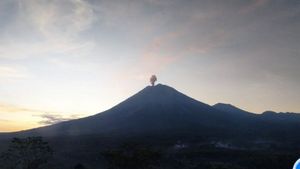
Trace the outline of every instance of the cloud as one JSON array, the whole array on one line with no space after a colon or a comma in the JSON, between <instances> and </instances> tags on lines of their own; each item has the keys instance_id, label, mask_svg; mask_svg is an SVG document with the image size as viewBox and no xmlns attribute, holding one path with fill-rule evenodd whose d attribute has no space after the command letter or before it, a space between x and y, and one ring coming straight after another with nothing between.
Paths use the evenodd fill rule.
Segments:
<instances>
[{"instance_id":1,"label":"cloud","mask_svg":"<svg viewBox=\"0 0 300 169\"><path fill-rule=\"evenodd\" d=\"M41 111L34 109L28 108L21 106L14 105L5 103L0 103L0 114L1 120L0 118L1 123L0 127L0 131L15 131L32 128L34 127L38 127L37 123L36 122L36 118L32 118L33 113L34 114L38 114L42 113Z\"/></svg>"},{"instance_id":2,"label":"cloud","mask_svg":"<svg viewBox=\"0 0 300 169\"><path fill-rule=\"evenodd\" d=\"M64 113L52 112L30 108L4 103L0 103L0 121L1 123L0 128L0 132L3 131L16 131L38 127L45 125L49 125L57 123L82 117L82 115L78 114L65 115Z\"/></svg>"},{"instance_id":3,"label":"cloud","mask_svg":"<svg viewBox=\"0 0 300 169\"><path fill-rule=\"evenodd\" d=\"M4 119L0 119L0 122L13 122L10 120Z\"/></svg>"},{"instance_id":4,"label":"cloud","mask_svg":"<svg viewBox=\"0 0 300 169\"><path fill-rule=\"evenodd\" d=\"M25 12L33 23L38 29L47 39L54 40L58 37L61 41L64 38L74 38L80 32L88 28L93 21L94 17L93 16L93 10L91 6L89 6L88 1L78 0L62 1L58 0L52 1L43 1L31 0L31 1L24 3Z\"/></svg>"},{"instance_id":5,"label":"cloud","mask_svg":"<svg viewBox=\"0 0 300 169\"><path fill-rule=\"evenodd\" d=\"M34 113L41 112L41 111L34 109L26 108L19 106L12 105L4 103L0 103L0 113L3 113L1 114L5 113L7 114L12 113L27 112Z\"/></svg>"},{"instance_id":6,"label":"cloud","mask_svg":"<svg viewBox=\"0 0 300 169\"><path fill-rule=\"evenodd\" d=\"M253 0L251 3L245 6L240 9L239 13L243 14L247 14L248 13L254 11L259 8L265 5L270 1L268 0Z\"/></svg>"},{"instance_id":7,"label":"cloud","mask_svg":"<svg viewBox=\"0 0 300 169\"><path fill-rule=\"evenodd\" d=\"M65 121L66 121L79 118L79 115L72 115L68 117L64 117L61 115L55 114L45 113L41 115L38 116L44 120L39 121L39 124L46 125L50 125Z\"/></svg>"},{"instance_id":8,"label":"cloud","mask_svg":"<svg viewBox=\"0 0 300 169\"><path fill-rule=\"evenodd\" d=\"M122 71L119 79L130 77L142 80L147 80L151 74L158 74L170 66L194 57L206 57L219 48L223 46L233 33L225 31L221 23L216 21L223 17L224 11L219 11L214 9L210 10L206 9L204 5L194 4L194 2L188 3L181 7L179 2L174 3L171 5L163 5L155 6L157 2L155 1L149 1L154 4L153 8L157 7L161 10L152 13L147 11L147 15L145 15L145 11L140 11L137 16L141 16L142 19L138 19L139 26L138 28L144 32L145 38L141 51L133 64L135 65ZM133 25L137 24L133 20ZM226 11L227 16L229 12ZM132 29L136 28L134 25ZM149 9L150 11L155 9Z\"/></svg>"},{"instance_id":9,"label":"cloud","mask_svg":"<svg viewBox=\"0 0 300 169\"><path fill-rule=\"evenodd\" d=\"M90 27L94 21L93 10L88 1L78 0L62 0L46 1L30 0L28 1L12 1L11 3L16 2L10 6L14 6L13 11L9 11L14 14L12 17L6 18L6 23L0 23L0 25L6 25L0 35L0 58L9 59L24 59L30 57L48 57L50 53L56 53L67 54L65 53L77 54L73 51L83 50L83 48L89 47L94 42L81 37L80 33L84 31Z\"/></svg>"},{"instance_id":10,"label":"cloud","mask_svg":"<svg viewBox=\"0 0 300 169\"><path fill-rule=\"evenodd\" d=\"M29 73L25 71L25 69L18 66L4 65L0 65L0 78L25 78L30 77Z\"/></svg>"}]
</instances>

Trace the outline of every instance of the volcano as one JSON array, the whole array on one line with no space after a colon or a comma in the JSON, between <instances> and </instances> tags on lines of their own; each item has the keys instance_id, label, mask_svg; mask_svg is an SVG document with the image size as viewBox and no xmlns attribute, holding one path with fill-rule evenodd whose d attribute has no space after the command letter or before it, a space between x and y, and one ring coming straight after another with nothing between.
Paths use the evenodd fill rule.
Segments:
<instances>
[{"instance_id":1,"label":"volcano","mask_svg":"<svg viewBox=\"0 0 300 169\"><path fill-rule=\"evenodd\" d=\"M273 113L270 115L265 114L260 115L248 112L228 104L218 104L211 106L196 100L181 93L173 88L166 85L159 84L155 86L148 86L136 94L108 110L89 117L67 121L52 125L8 134L15 136L43 136L47 137L64 136L74 136L91 135L136 137L151 136L155 135L159 136L202 137L219 137L223 138L246 137L270 137L279 136L294 137L290 132L300 128L300 119L298 114L282 114ZM290 116L293 115L293 123L282 123L282 118L275 118L278 116Z\"/></svg>"}]
</instances>

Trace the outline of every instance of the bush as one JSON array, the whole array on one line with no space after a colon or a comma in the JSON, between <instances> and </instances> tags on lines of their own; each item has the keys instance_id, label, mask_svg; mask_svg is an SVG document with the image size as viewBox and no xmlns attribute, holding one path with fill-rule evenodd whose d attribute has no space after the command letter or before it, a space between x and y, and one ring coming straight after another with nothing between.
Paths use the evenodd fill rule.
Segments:
<instances>
[{"instance_id":1,"label":"bush","mask_svg":"<svg viewBox=\"0 0 300 169\"><path fill-rule=\"evenodd\" d=\"M43 164L47 163L48 159L52 156L52 151L48 143L42 140L42 137L30 137L22 139L18 138L13 138L11 142L7 151L1 154L0 159L0 168L3 169L37 169Z\"/></svg>"}]
</instances>

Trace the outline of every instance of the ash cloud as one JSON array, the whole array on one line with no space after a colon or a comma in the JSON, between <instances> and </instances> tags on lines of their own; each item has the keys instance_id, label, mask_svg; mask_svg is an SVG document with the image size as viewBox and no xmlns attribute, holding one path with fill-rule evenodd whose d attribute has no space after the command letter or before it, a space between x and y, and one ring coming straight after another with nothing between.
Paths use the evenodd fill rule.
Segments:
<instances>
[{"instance_id":1,"label":"ash cloud","mask_svg":"<svg viewBox=\"0 0 300 169\"><path fill-rule=\"evenodd\" d=\"M157 79L156 75L152 75L150 78L150 82L152 86L154 86L156 81L157 81Z\"/></svg>"}]
</instances>

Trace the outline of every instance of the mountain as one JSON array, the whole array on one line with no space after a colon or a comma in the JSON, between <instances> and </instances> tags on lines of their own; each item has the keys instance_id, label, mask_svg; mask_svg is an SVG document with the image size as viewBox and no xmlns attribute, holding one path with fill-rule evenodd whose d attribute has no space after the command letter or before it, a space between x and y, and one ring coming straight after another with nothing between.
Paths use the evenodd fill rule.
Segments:
<instances>
[{"instance_id":1,"label":"mountain","mask_svg":"<svg viewBox=\"0 0 300 169\"><path fill-rule=\"evenodd\" d=\"M213 107L218 110L230 113L233 115L244 116L253 116L256 114L249 112L248 112L232 105L230 104L220 103L218 103L212 106Z\"/></svg>"},{"instance_id":2,"label":"mountain","mask_svg":"<svg viewBox=\"0 0 300 169\"><path fill-rule=\"evenodd\" d=\"M288 123L300 123L300 113L296 113L288 112L285 113L281 112L277 113L273 111L266 111L262 113L261 116L263 119L273 121L278 121Z\"/></svg>"},{"instance_id":3,"label":"mountain","mask_svg":"<svg viewBox=\"0 0 300 169\"><path fill-rule=\"evenodd\" d=\"M220 103L216 103L218 104L213 105L214 108L224 112L227 112L234 116L239 116L243 123L247 123L249 126L243 130L253 129L251 131L255 132L258 137L270 138L274 139L275 138L287 138L288 141L295 138L299 139L300 137L297 131L300 129L300 113L294 113L286 112L288 113L279 112L279 113L272 111L266 111L260 114L252 113L241 109L230 104Z\"/></svg>"},{"instance_id":4,"label":"mountain","mask_svg":"<svg viewBox=\"0 0 300 169\"><path fill-rule=\"evenodd\" d=\"M32 135L52 136L67 135L112 135L124 135L129 136L157 134L168 135L229 135L235 132L234 126L241 125L240 121L236 119L239 116L232 116L231 113L220 111L208 105L189 97L166 85L159 84L155 86L148 86L136 94L112 108L101 113L88 117L64 122L50 126L43 127L30 130L13 133L14 134L23 136Z\"/></svg>"},{"instance_id":5,"label":"mountain","mask_svg":"<svg viewBox=\"0 0 300 169\"><path fill-rule=\"evenodd\" d=\"M300 128L300 120L294 120L291 126L289 123L292 119L300 115L290 114L264 113L260 115L245 111L229 104L224 104L220 103L213 106L200 102L181 93L169 86L159 84L155 86L148 86L136 94L108 110L89 117L63 122L54 125L37 128L29 130L6 134L8 136L32 136L36 135L48 137L65 136L85 136L89 135L129 137L162 136L166 137L173 136L179 137L232 138L238 137L245 138L265 138L286 136L287 138L296 136L290 132ZM283 123L281 122L288 117L290 121Z\"/></svg>"},{"instance_id":6,"label":"mountain","mask_svg":"<svg viewBox=\"0 0 300 169\"><path fill-rule=\"evenodd\" d=\"M251 118L249 117L254 117L260 120L267 121L275 123L280 123L278 122L290 124L293 123L300 123L300 113L295 113L289 112L283 113L285 112L279 112L279 113L272 111L266 111L260 114L257 114L246 111L239 108L233 105L229 104L222 103L218 103L214 105L213 106L211 106L220 111L227 112L233 115L236 115L242 117Z\"/></svg>"},{"instance_id":7,"label":"mountain","mask_svg":"<svg viewBox=\"0 0 300 169\"><path fill-rule=\"evenodd\" d=\"M101 168L108 168L105 164L124 164L124 161L135 164L140 159L144 165L144 159L152 158L151 152L155 152L160 161L155 161L160 167L167 168L252 168L262 169L274 168L291 168L291 164L299 157L300 127L300 115L295 113L277 113L268 111L261 114L251 113L229 104L220 103L211 106L189 97L166 85L159 84L155 86L148 86L129 98L108 110L89 117L62 122L57 124L14 133L0 134L0 152L4 152L12 137L42 136L54 150L54 156L48 168L73 168L76 164L80 163L92 169ZM141 165L135 168L145 168ZM118 161L109 161L113 158Z\"/></svg>"}]
</instances>

